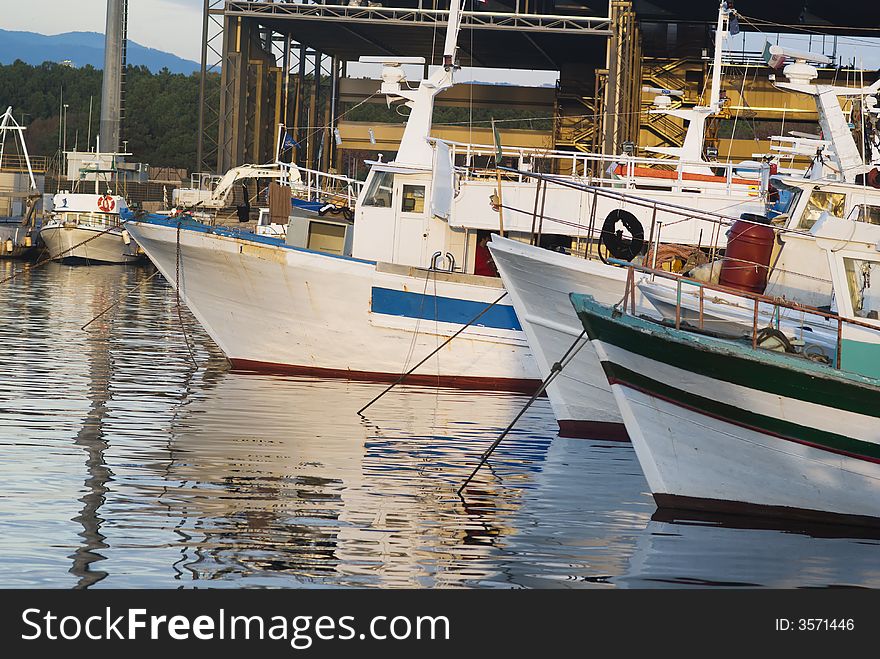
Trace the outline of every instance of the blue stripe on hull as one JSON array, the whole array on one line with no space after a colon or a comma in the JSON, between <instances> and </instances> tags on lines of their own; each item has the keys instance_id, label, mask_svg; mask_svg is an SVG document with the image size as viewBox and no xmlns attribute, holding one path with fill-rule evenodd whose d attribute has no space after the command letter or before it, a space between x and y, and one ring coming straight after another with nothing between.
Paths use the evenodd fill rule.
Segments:
<instances>
[{"instance_id":1,"label":"blue stripe on hull","mask_svg":"<svg viewBox=\"0 0 880 659\"><path fill-rule=\"evenodd\" d=\"M375 313L427 320L435 320L435 311L437 321L464 325L487 307L490 302L484 302L421 294L377 287L373 287L371 309ZM509 330L522 330L512 306L496 304L479 318L474 324L475 326Z\"/></svg>"}]
</instances>

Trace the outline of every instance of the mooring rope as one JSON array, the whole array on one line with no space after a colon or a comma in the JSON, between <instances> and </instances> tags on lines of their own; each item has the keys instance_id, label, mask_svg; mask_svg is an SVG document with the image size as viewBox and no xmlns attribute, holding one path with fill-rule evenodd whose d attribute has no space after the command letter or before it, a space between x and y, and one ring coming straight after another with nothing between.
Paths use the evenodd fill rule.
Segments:
<instances>
[{"instance_id":1,"label":"mooring rope","mask_svg":"<svg viewBox=\"0 0 880 659\"><path fill-rule=\"evenodd\" d=\"M357 411L358 416L363 414L361 413L365 410L396 386L401 383L419 367L426 362L435 354L447 345L467 328L475 322L505 297L508 294L506 290L502 295L488 305L434 350L408 371L400 376L397 380L386 388L386 389Z\"/></svg>"},{"instance_id":2,"label":"mooring rope","mask_svg":"<svg viewBox=\"0 0 880 659\"><path fill-rule=\"evenodd\" d=\"M123 301L135 291L154 278L159 272L157 269L155 272L145 279L140 282L129 290L123 295L117 298L117 300L90 320L90 321L81 327L81 330L85 330L89 326Z\"/></svg>"},{"instance_id":3,"label":"mooring rope","mask_svg":"<svg viewBox=\"0 0 880 659\"><path fill-rule=\"evenodd\" d=\"M560 359L552 365L550 373L530 399L501 434L484 453L473 471L457 490L459 496L475 476L504 438L512 429L526 411L571 361L588 341L581 342L587 331L583 330Z\"/></svg>"},{"instance_id":4,"label":"mooring rope","mask_svg":"<svg viewBox=\"0 0 880 659\"><path fill-rule=\"evenodd\" d=\"M179 220L176 228L176 263L175 286L177 315L181 329L182 335L191 359L196 368L198 368L198 363L190 346L184 322L182 317L180 291L180 271L181 251L180 247L181 223Z\"/></svg>"}]
</instances>

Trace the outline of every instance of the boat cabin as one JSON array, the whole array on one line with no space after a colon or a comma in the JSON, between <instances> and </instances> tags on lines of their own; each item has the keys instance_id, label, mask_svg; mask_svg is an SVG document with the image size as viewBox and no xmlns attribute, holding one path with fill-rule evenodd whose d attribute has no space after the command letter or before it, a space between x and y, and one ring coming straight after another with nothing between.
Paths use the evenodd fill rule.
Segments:
<instances>
[{"instance_id":1,"label":"boat cabin","mask_svg":"<svg viewBox=\"0 0 880 659\"><path fill-rule=\"evenodd\" d=\"M838 312L840 316L858 321L860 325L846 324L842 327L841 349L841 368L873 377L880 377L880 253L877 248L880 243L880 227L876 223L852 222L840 219L826 212L816 222L813 228L816 244L827 254L827 264L833 284Z\"/></svg>"},{"instance_id":2,"label":"boat cabin","mask_svg":"<svg viewBox=\"0 0 880 659\"><path fill-rule=\"evenodd\" d=\"M780 177L772 179L772 185L778 192L779 198L769 213L772 223L788 230L777 235L779 246L785 246L776 254L765 295L797 300L803 304L828 308L832 302L832 282L830 269L824 259L819 257L811 229L823 214L851 222L880 225L880 189L850 183Z\"/></svg>"}]
</instances>

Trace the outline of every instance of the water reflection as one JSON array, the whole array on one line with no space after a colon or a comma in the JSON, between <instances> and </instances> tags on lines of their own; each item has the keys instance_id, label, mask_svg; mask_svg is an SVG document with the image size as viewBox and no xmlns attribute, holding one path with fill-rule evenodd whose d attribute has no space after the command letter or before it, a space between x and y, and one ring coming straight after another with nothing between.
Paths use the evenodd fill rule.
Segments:
<instances>
[{"instance_id":1,"label":"water reflection","mask_svg":"<svg viewBox=\"0 0 880 659\"><path fill-rule=\"evenodd\" d=\"M817 525L797 525L757 518L729 516L694 515L675 511L656 512L641 536L626 575L617 582L622 587L653 588L730 587L815 588L838 587L880 587L880 566L877 562L880 534L876 529Z\"/></svg>"},{"instance_id":2,"label":"water reflection","mask_svg":"<svg viewBox=\"0 0 880 659\"><path fill-rule=\"evenodd\" d=\"M521 397L484 393L462 405L462 394L404 387L387 397L368 419L357 417L356 410L375 393L376 386L360 383L226 374L185 404L172 430L174 457L166 477L181 483L162 500L182 517L180 526L189 536L189 558L181 565L204 579L243 577L272 580L276 571L310 584L327 578L348 585L444 586L487 577L494 572L489 557L497 539L514 533L509 516L521 503L517 484L539 468L550 440L542 426L550 421L545 412L535 419L543 430L523 447L520 441L502 450L492 470L484 473L466 502L455 497L455 488L500 424L510 418ZM485 423L476 424L460 415L477 407Z\"/></svg>"},{"instance_id":3,"label":"water reflection","mask_svg":"<svg viewBox=\"0 0 880 659\"><path fill-rule=\"evenodd\" d=\"M148 268L103 267L79 268L50 264L0 286L0 322L5 331L0 347L0 478L4 483L0 511L0 584L9 587L435 587L581 587L880 586L875 537L829 537L813 530L769 528L759 522L666 517L656 512L630 445L557 438L547 400L540 400L525 416L461 498L455 493L482 453L526 401L524 396L399 387L369 409L365 419L354 413L384 386L336 380L268 377L230 373L222 356L189 315L182 315L198 366L189 359L170 288ZM83 331L81 326L143 281L125 301ZM7 276L12 265L0 262L0 275Z\"/></svg>"}]
</instances>

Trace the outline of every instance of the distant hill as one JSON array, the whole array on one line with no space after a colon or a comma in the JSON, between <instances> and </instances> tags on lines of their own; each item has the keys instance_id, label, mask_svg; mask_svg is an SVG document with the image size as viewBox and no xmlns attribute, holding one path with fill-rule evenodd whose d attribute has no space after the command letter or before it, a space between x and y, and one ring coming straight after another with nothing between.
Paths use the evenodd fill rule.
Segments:
<instances>
[{"instance_id":1,"label":"distant hill","mask_svg":"<svg viewBox=\"0 0 880 659\"><path fill-rule=\"evenodd\" d=\"M77 67L89 65L102 70L104 59L104 34L92 32L72 32L55 35L44 35L31 32L9 31L0 29L0 64L9 64L19 59L29 64L38 65L45 61L58 62L69 60ZM199 70L199 64L159 50L145 47L129 40L127 55L128 65L145 66L153 72L157 72L166 67L173 73L190 74Z\"/></svg>"}]
</instances>

